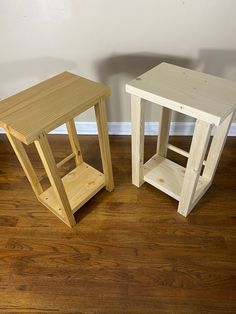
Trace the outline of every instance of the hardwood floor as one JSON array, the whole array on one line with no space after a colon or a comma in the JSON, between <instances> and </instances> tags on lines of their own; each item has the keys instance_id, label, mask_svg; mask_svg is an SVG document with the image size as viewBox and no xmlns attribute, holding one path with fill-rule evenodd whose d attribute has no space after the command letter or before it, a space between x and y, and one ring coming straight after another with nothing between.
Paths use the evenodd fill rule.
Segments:
<instances>
[{"instance_id":1,"label":"hardwood floor","mask_svg":"<svg viewBox=\"0 0 236 314\"><path fill-rule=\"evenodd\" d=\"M177 202L146 183L139 189L131 184L130 137L111 137L111 146L115 184L115 192L109 193L104 189L75 214L78 224L71 230L37 201L5 136L1 134L0 142L0 313L141 313L236 313L236 138L228 138L227 143L213 185L187 219L176 213ZM101 170L100 156L97 138L92 136L81 136L80 141L85 161ZM69 144L66 136L50 135L50 141L58 161L69 153ZM156 145L156 137L147 137L145 143L146 160L154 153ZM30 146L28 150L31 158L40 176L44 174L34 146ZM191 140L186 137L171 138L171 142L186 150ZM184 163L185 159L172 153L171 158L177 158L180 163ZM73 165L68 164L66 170Z\"/></svg>"}]
</instances>

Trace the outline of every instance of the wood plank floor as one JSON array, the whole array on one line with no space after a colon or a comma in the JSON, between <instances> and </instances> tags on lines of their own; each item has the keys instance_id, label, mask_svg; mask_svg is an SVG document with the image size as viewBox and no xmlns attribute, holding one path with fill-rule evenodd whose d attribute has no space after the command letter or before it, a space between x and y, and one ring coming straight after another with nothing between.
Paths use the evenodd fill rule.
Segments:
<instances>
[{"instance_id":1,"label":"wood plank floor","mask_svg":"<svg viewBox=\"0 0 236 314\"><path fill-rule=\"evenodd\" d=\"M187 219L176 213L177 202L146 183L139 189L131 185L130 137L111 137L111 145L115 184L115 192L109 193L104 189L75 214L78 225L70 229L60 221L37 201L5 136L1 134L0 142L0 313L145 313L236 313L236 138L228 138L226 146L212 187ZM80 140L85 161L101 170L100 154L96 136L81 136ZM66 136L51 135L50 139L57 162L70 152ZM147 137L145 143L145 156L147 160L155 151L156 137ZM40 176L44 174L34 147L30 146L28 150L31 158ZM171 143L185 149L189 147L190 139L186 137L171 138ZM185 159L173 154L169 156L184 164ZM68 164L64 170L68 170L73 164Z\"/></svg>"}]
</instances>

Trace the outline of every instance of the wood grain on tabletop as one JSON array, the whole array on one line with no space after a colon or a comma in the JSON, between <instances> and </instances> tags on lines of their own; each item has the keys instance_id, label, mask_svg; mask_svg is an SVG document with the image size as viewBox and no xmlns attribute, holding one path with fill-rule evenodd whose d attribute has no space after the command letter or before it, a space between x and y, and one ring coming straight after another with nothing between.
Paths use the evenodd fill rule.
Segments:
<instances>
[{"instance_id":1,"label":"wood grain on tabletop","mask_svg":"<svg viewBox=\"0 0 236 314\"><path fill-rule=\"evenodd\" d=\"M219 125L229 114L235 110L236 106L236 82L228 80L201 72L195 71L174 65L163 62L130 82L126 86L126 91L131 94L157 104L160 104L165 107L204 121L212 124Z\"/></svg>"},{"instance_id":2,"label":"wood grain on tabletop","mask_svg":"<svg viewBox=\"0 0 236 314\"><path fill-rule=\"evenodd\" d=\"M1 101L0 102L0 126L4 128L21 141L27 144L32 143L43 131L47 133L96 104L100 98L110 95L110 89L106 86L71 73L69 72L64 72Z\"/></svg>"}]
</instances>

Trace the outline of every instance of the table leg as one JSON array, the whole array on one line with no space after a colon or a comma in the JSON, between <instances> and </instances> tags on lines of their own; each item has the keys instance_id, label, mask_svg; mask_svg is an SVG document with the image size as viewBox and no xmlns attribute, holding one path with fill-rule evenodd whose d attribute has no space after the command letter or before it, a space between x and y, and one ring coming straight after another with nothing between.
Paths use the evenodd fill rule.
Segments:
<instances>
[{"instance_id":1,"label":"table leg","mask_svg":"<svg viewBox=\"0 0 236 314\"><path fill-rule=\"evenodd\" d=\"M214 135L208 155L203 173L203 177L204 177L211 180L209 181L212 181L218 165L227 137L228 131L230 127L233 115L233 113L231 113L216 129L215 135Z\"/></svg>"},{"instance_id":2,"label":"table leg","mask_svg":"<svg viewBox=\"0 0 236 314\"><path fill-rule=\"evenodd\" d=\"M111 192L114 188L113 173L112 168L111 157L109 140L107 122L105 100L102 98L99 102L99 103L95 105L95 112L97 124L98 132L99 143L100 147L102 161L104 176L105 174L105 179L106 189Z\"/></svg>"},{"instance_id":3,"label":"table leg","mask_svg":"<svg viewBox=\"0 0 236 314\"><path fill-rule=\"evenodd\" d=\"M144 182L143 166L144 156L144 111L143 100L137 96L131 95L131 114L132 136L132 182L135 186L140 187Z\"/></svg>"},{"instance_id":4,"label":"table leg","mask_svg":"<svg viewBox=\"0 0 236 314\"><path fill-rule=\"evenodd\" d=\"M6 132L6 134L18 159L25 173L26 177L27 177L36 196L39 196L43 191L42 187L30 161L23 145L19 140L10 134L11 133Z\"/></svg>"},{"instance_id":5,"label":"table leg","mask_svg":"<svg viewBox=\"0 0 236 314\"><path fill-rule=\"evenodd\" d=\"M72 213L71 207L67 196L61 179L58 173L58 170L49 144L47 139L47 135L43 132L35 142L36 147L43 164L48 177L53 189L58 201L63 217L59 217L69 226L71 227L76 224L75 219Z\"/></svg>"},{"instance_id":6,"label":"table leg","mask_svg":"<svg viewBox=\"0 0 236 314\"><path fill-rule=\"evenodd\" d=\"M160 127L160 129L157 144L157 153L159 156L166 157L167 153L167 147L169 136L169 131L170 127L171 117L172 110L169 109L165 107L161 107Z\"/></svg>"},{"instance_id":7,"label":"table leg","mask_svg":"<svg viewBox=\"0 0 236 314\"><path fill-rule=\"evenodd\" d=\"M72 150L72 151L75 155L75 161L77 166L81 164L83 161L83 160L79 143L78 138L78 137L75 126L74 119L72 119L68 121L67 120L66 124L68 132L69 139Z\"/></svg>"},{"instance_id":8,"label":"table leg","mask_svg":"<svg viewBox=\"0 0 236 314\"><path fill-rule=\"evenodd\" d=\"M185 174L180 200L178 208L178 213L179 213L186 217L192 209L192 204L197 185L206 151L210 136L211 130L211 124L197 119L196 123L188 161L186 169Z\"/></svg>"}]
</instances>

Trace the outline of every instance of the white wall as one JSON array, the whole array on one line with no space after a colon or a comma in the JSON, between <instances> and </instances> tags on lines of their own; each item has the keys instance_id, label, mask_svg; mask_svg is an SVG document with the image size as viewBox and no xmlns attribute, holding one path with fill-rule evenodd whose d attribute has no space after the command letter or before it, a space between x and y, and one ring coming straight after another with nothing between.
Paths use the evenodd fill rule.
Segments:
<instances>
[{"instance_id":1,"label":"white wall","mask_svg":"<svg viewBox=\"0 0 236 314\"><path fill-rule=\"evenodd\" d=\"M64 70L68 70L83 76L108 84L112 89L113 93L108 105L109 121L130 121L130 107L129 96L125 94L124 87L125 83L159 63L165 61L214 74L236 81L236 0L230 0L128 0L124 1L98 0L0 0L0 98L4 98ZM147 113L147 121L155 121L158 117L158 110L153 104ZM95 119L92 111L83 115L80 119L91 121ZM179 116L174 116L175 121L183 119Z\"/></svg>"}]
</instances>

